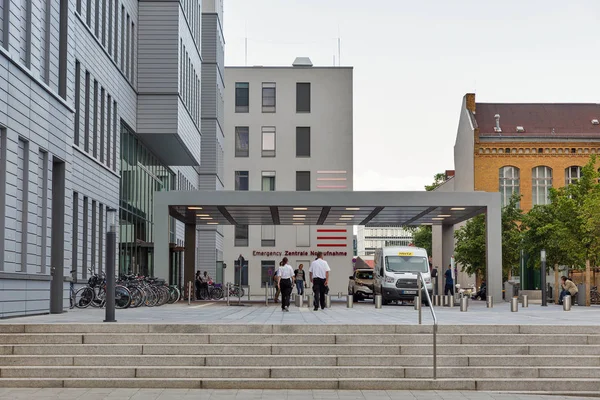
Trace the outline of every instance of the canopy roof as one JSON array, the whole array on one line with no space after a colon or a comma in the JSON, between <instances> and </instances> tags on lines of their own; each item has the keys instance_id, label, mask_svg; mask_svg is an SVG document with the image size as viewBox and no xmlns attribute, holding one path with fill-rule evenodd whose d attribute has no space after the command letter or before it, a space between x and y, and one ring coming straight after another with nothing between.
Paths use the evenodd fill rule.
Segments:
<instances>
[{"instance_id":1,"label":"canopy roof","mask_svg":"<svg viewBox=\"0 0 600 400\"><path fill-rule=\"evenodd\" d=\"M485 212L487 207L493 204L498 204L499 193L471 192L452 192L448 193L432 192L316 192L210 191L158 192L155 201L168 204L170 215L187 224L208 225L333 225L402 226L436 224L453 225Z\"/></svg>"}]
</instances>

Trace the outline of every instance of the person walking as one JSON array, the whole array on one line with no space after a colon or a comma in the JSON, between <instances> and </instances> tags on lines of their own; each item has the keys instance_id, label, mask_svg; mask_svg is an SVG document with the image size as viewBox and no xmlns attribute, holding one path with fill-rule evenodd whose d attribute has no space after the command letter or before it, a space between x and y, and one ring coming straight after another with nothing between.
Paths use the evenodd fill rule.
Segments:
<instances>
[{"instance_id":1,"label":"person walking","mask_svg":"<svg viewBox=\"0 0 600 400\"><path fill-rule=\"evenodd\" d=\"M318 251L317 258L311 264L309 270L309 276L312 283L315 296L314 303L314 311L317 311L320 304L321 309L325 309L325 294L328 284L330 268L327 262L323 258L323 253Z\"/></svg>"},{"instance_id":2,"label":"person walking","mask_svg":"<svg viewBox=\"0 0 600 400\"><path fill-rule=\"evenodd\" d=\"M445 284L444 295L445 295L449 294L454 295L454 284L451 265L449 265L447 270L445 272Z\"/></svg>"},{"instance_id":3,"label":"person walking","mask_svg":"<svg viewBox=\"0 0 600 400\"><path fill-rule=\"evenodd\" d=\"M278 288L280 291L282 296L282 300L281 307L283 312L289 312L290 299L292 291L294 276L294 272L293 268L289 265L287 257L284 257L281 263L283 265L279 268L278 281Z\"/></svg>"},{"instance_id":4,"label":"person walking","mask_svg":"<svg viewBox=\"0 0 600 400\"><path fill-rule=\"evenodd\" d=\"M283 264L280 261L279 265L279 269L278 267L274 272L273 277L273 284L276 288L276 292L274 296L274 303L279 303L280 290L279 281L279 270Z\"/></svg>"},{"instance_id":5,"label":"person walking","mask_svg":"<svg viewBox=\"0 0 600 400\"><path fill-rule=\"evenodd\" d=\"M298 268L294 272L295 279L298 295L303 295L304 293L304 289L306 284L305 281L305 272L303 269L303 264L300 264Z\"/></svg>"},{"instance_id":6,"label":"person walking","mask_svg":"<svg viewBox=\"0 0 600 400\"><path fill-rule=\"evenodd\" d=\"M200 301L201 297L202 277L200 271L197 271L195 277L195 290L196 288L195 295L195 299Z\"/></svg>"}]
</instances>

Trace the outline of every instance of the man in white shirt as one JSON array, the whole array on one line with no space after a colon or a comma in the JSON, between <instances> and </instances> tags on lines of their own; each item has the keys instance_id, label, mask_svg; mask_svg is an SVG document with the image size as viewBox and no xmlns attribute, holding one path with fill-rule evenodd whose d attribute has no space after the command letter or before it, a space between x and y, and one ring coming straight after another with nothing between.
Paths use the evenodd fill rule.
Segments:
<instances>
[{"instance_id":1,"label":"man in white shirt","mask_svg":"<svg viewBox=\"0 0 600 400\"><path fill-rule=\"evenodd\" d=\"M323 252L317 252L317 259L312 262L309 269L309 273L311 281L313 284L313 290L315 295L314 304L314 311L317 311L320 303L321 309L325 309L325 300L326 288L328 285L329 274L330 268L327 262L323 258Z\"/></svg>"},{"instance_id":2,"label":"man in white shirt","mask_svg":"<svg viewBox=\"0 0 600 400\"><path fill-rule=\"evenodd\" d=\"M289 312L290 299L293 285L294 276L294 272L293 268L289 265L287 257L284 257L282 261L283 265L279 268L278 273L278 288L280 289L282 297L282 302L281 306L283 312Z\"/></svg>"}]
</instances>

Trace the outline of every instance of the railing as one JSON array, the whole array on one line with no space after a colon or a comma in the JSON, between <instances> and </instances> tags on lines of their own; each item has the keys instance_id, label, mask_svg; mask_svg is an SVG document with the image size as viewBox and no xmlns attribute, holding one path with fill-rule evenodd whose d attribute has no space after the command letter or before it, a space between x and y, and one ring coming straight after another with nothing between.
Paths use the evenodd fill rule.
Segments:
<instances>
[{"instance_id":1,"label":"railing","mask_svg":"<svg viewBox=\"0 0 600 400\"><path fill-rule=\"evenodd\" d=\"M425 292L428 305L432 315L433 321L433 379L437 379L437 352L436 348L437 342L437 325L438 323L431 298L428 292L423 275L420 271L417 278L418 286L418 299L419 303L418 312L418 319L419 325L422 324L422 286L425 285Z\"/></svg>"}]
</instances>

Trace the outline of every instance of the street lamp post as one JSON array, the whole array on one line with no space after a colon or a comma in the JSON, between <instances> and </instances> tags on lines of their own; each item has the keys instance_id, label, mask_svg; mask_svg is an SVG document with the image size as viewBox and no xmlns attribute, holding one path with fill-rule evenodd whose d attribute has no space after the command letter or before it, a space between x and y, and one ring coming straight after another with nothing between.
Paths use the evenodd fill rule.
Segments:
<instances>
[{"instance_id":1,"label":"street lamp post","mask_svg":"<svg viewBox=\"0 0 600 400\"><path fill-rule=\"evenodd\" d=\"M547 297L546 276L547 273L546 268L546 253L545 249L541 249L541 285L542 301L541 305L543 306L547 306Z\"/></svg>"},{"instance_id":2,"label":"street lamp post","mask_svg":"<svg viewBox=\"0 0 600 400\"><path fill-rule=\"evenodd\" d=\"M238 284L239 282L239 289L241 293L242 285L242 271L243 265L245 261L244 257L240 254L238 259L239 269L239 279ZM238 304L241 304L241 295L238 299Z\"/></svg>"},{"instance_id":3,"label":"street lamp post","mask_svg":"<svg viewBox=\"0 0 600 400\"><path fill-rule=\"evenodd\" d=\"M117 221L116 223L117 210L112 208L106 208L107 215L108 229L106 233L106 301L105 318L104 322L116 322L115 317L115 270L116 248L116 235Z\"/></svg>"}]
</instances>

